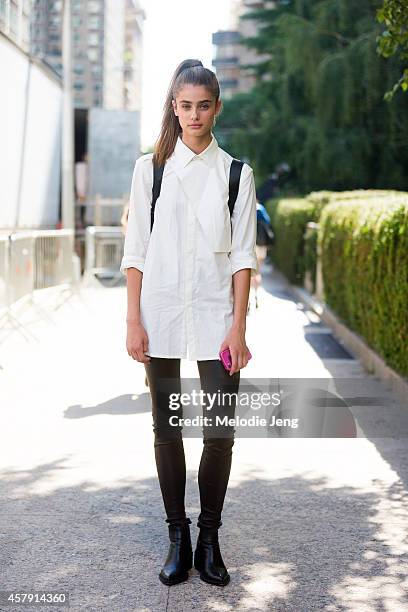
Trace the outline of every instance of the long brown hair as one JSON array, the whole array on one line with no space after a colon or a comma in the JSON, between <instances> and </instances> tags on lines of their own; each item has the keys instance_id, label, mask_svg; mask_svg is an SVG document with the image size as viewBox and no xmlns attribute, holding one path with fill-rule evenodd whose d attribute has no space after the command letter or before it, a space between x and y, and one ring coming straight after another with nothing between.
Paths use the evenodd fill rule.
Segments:
<instances>
[{"instance_id":1,"label":"long brown hair","mask_svg":"<svg viewBox=\"0 0 408 612\"><path fill-rule=\"evenodd\" d=\"M160 134L154 146L153 161L156 165L163 165L173 152L181 129L178 118L175 114L172 104L172 100L175 99L178 93L183 86L187 84L205 86L214 97L217 103L220 95L220 87L215 73L209 69L204 67L200 60L190 59L186 59L178 65L171 80L163 109L163 116Z\"/></svg>"}]
</instances>

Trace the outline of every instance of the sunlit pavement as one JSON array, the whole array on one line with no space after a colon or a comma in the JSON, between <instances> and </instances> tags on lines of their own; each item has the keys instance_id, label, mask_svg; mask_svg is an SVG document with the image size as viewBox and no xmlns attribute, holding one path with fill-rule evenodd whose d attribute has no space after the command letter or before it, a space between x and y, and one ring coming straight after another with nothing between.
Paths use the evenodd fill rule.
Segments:
<instances>
[{"instance_id":1,"label":"sunlit pavement","mask_svg":"<svg viewBox=\"0 0 408 612\"><path fill-rule=\"evenodd\" d=\"M128 357L125 347L126 287L88 287L51 314L52 321L43 320L38 313L28 327L38 337L28 342L17 331L3 339L0 349L1 405L0 590L60 590L70 594L70 609L103 611L148 610L277 610L299 612L314 610L407 610L408 568L408 496L407 409L391 398L385 385L364 373L361 365L328 339L328 359L321 358L326 348L309 335L329 332L291 296L287 286L266 266L257 310L252 302L247 325L247 343L255 357L241 373L242 378L294 377L305 378L355 377L367 381L370 395L387 396L390 404L381 410L363 406L357 408L358 439L327 439L237 438L220 534L221 550L232 580L224 589L203 583L194 568L187 582L171 587L163 586L157 577L168 550L168 531L154 461L149 392L144 383L144 367ZM197 472L202 446L200 438L184 438L188 472L186 506L195 546L199 508ZM196 362L182 361L182 377L198 377ZM375 437L366 432L383 431L387 435Z\"/></svg>"}]
</instances>

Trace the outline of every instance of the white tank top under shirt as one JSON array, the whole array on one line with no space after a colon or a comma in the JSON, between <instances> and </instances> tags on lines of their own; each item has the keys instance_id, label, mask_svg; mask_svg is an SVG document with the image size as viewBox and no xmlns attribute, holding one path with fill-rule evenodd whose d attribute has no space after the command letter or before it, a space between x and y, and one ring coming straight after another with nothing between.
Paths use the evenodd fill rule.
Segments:
<instances>
[{"instance_id":1,"label":"white tank top under shirt","mask_svg":"<svg viewBox=\"0 0 408 612\"><path fill-rule=\"evenodd\" d=\"M202 153L196 154L178 137L174 151L165 164L160 195L156 202L153 229L150 235L150 213L153 179L152 152L138 158L135 165L131 187L128 222L120 271L126 275L125 268L135 267L143 272L140 300L141 320L149 339L147 354L153 357L182 358L193 360L217 359L221 345L233 322L233 295L232 274L241 269L250 267L252 275L256 273L256 196L253 169L247 164L243 164L239 190L232 217L232 233L228 206L229 172L232 156L218 146L217 141L212 133L212 141Z\"/></svg>"}]
</instances>

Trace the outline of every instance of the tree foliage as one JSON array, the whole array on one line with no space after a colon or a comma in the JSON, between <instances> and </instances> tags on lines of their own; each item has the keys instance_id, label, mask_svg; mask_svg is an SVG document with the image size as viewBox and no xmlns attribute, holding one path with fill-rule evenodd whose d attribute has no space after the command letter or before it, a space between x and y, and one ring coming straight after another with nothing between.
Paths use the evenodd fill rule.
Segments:
<instances>
[{"instance_id":1,"label":"tree foliage","mask_svg":"<svg viewBox=\"0 0 408 612\"><path fill-rule=\"evenodd\" d=\"M408 4L407 0L384 0L384 4L377 12L377 18L379 22L385 24L386 29L377 39L379 53L386 58L391 57L398 53L403 60L408 60ZM400 77L391 90L386 93L386 100L390 101L400 86L404 92L408 90L408 68L405 67Z\"/></svg>"},{"instance_id":2,"label":"tree foliage","mask_svg":"<svg viewBox=\"0 0 408 612\"><path fill-rule=\"evenodd\" d=\"M391 103L384 102L383 91L394 83L401 69L401 60L395 56L387 60L378 54L376 46L381 27L375 17L382 0L294 0L278 3L277 7L254 10L246 17L258 20L258 35L244 40L244 44L260 54L266 54L268 59L252 67L257 83L250 93L237 95L224 102L224 109L217 124L223 144L237 156L247 156L253 165L259 182L272 172L277 163L285 161L293 168L291 187L301 193L319 189L390 188L406 190L408 186L408 154L406 144L408 137L408 113L404 95L399 91Z\"/></svg>"}]
</instances>

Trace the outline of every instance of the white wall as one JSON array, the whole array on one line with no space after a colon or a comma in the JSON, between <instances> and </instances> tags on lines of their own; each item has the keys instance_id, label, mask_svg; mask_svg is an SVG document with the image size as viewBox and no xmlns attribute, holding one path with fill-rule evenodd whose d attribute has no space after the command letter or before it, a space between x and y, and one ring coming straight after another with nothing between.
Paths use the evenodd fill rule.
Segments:
<instances>
[{"instance_id":1,"label":"white wall","mask_svg":"<svg viewBox=\"0 0 408 612\"><path fill-rule=\"evenodd\" d=\"M0 79L2 94L0 98L0 228L29 228L54 227L58 219L61 155L61 123L62 93L61 84L36 64L30 64L28 57L5 38L0 36Z\"/></svg>"}]
</instances>

